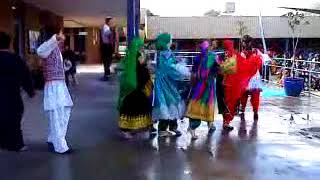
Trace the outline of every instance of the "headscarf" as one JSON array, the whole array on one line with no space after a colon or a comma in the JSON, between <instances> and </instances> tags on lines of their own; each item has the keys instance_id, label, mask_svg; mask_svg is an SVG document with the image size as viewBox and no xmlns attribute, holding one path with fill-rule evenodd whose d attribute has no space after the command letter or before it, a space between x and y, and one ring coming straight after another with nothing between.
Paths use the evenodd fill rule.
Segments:
<instances>
[{"instance_id":1,"label":"headscarf","mask_svg":"<svg viewBox=\"0 0 320 180\"><path fill-rule=\"evenodd\" d=\"M235 54L234 45L233 41L229 40L225 40L224 42L224 46L225 50L228 54L228 57L231 57Z\"/></svg>"},{"instance_id":2,"label":"headscarf","mask_svg":"<svg viewBox=\"0 0 320 180\"><path fill-rule=\"evenodd\" d=\"M126 96L133 92L137 87L138 82L137 81L137 71L136 73L137 65L137 60L138 62L137 56L142 46L143 48L144 42L142 39L138 38L134 38L130 44L126 54L126 57L122 60L121 64L123 68L123 72L120 79L120 92L118 102L118 110L121 107L124 100Z\"/></svg>"},{"instance_id":3,"label":"headscarf","mask_svg":"<svg viewBox=\"0 0 320 180\"><path fill-rule=\"evenodd\" d=\"M207 55L209 46L210 46L210 43L207 41L203 41L199 46L201 51L200 58L201 58Z\"/></svg>"},{"instance_id":4,"label":"headscarf","mask_svg":"<svg viewBox=\"0 0 320 180\"><path fill-rule=\"evenodd\" d=\"M168 44L170 43L171 39L172 38L170 34L166 33L165 33L158 35L158 37L156 39L156 49L161 51L166 50L168 50Z\"/></svg>"},{"instance_id":5,"label":"headscarf","mask_svg":"<svg viewBox=\"0 0 320 180\"><path fill-rule=\"evenodd\" d=\"M233 41L229 40L225 40L224 43L225 52L227 53L226 59L220 66L224 74L235 74L237 70L237 66L236 53L234 49L234 46Z\"/></svg>"},{"instance_id":6,"label":"headscarf","mask_svg":"<svg viewBox=\"0 0 320 180\"><path fill-rule=\"evenodd\" d=\"M200 45L201 50L204 51L205 51L209 48L210 44L208 41L203 41Z\"/></svg>"}]
</instances>

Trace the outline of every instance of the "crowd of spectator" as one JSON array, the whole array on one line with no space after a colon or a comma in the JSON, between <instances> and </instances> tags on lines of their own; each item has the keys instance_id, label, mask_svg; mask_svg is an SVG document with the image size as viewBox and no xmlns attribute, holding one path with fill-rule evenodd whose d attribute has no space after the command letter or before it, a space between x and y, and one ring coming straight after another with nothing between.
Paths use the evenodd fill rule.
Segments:
<instances>
[{"instance_id":1,"label":"crowd of spectator","mask_svg":"<svg viewBox=\"0 0 320 180\"><path fill-rule=\"evenodd\" d=\"M293 61L293 57L290 53L286 53L273 56L273 60L271 66L271 75L277 76L276 77L276 79L279 84L283 84L284 78L292 75L292 70L293 64L294 62L294 68L293 75L296 77L304 78L305 80L306 88L310 87L309 86L309 79L311 80L310 84L311 86L310 88L314 90L319 90L320 92L320 53L316 52L312 52L306 53L302 52L295 56L295 61Z\"/></svg>"}]
</instances>

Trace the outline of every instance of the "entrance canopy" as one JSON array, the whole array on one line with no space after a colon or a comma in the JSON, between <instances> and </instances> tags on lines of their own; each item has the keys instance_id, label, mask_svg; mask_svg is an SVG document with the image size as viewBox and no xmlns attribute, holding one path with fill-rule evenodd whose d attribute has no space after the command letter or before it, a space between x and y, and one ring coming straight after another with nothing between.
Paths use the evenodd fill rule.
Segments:
<instances>
[{"instance_id":1,"label":"entrance canopy","mask_svg":"<svg viewBox=\"0 0 320 180\"><path fill-rule=\"evenodd\" d=\"M104 22L104 18L107 16L120 17L118 18L126 17L127 11L127 0L24 0L25 2L30 3L43 9L49 10L59 15L64 17L66 27L83 26L101 26Z\"/></svg>"}]
</instances>

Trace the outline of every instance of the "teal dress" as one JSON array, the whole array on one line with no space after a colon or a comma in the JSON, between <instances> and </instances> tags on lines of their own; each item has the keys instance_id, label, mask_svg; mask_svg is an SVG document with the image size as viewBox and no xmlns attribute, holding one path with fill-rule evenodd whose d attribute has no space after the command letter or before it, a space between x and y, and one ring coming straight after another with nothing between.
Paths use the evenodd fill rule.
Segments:
<instances>
[{"instance_id":1,"label":"teal dress","mask_svg":"<svg viewBox=\"0 0 320 180\"><path fill-rule=\"evenodd\" d=\"M178 90L177 84L178 85L177 81L190 77L190 72L188 68L183 64L177 62L173 54L169 49L165 51L161 51L158 56L155 77L154 89L155 93L153 113L153 120L172 120L179 119L183 117L185 112L185 103L182 98Z\"/></svg>"}]
</instances>

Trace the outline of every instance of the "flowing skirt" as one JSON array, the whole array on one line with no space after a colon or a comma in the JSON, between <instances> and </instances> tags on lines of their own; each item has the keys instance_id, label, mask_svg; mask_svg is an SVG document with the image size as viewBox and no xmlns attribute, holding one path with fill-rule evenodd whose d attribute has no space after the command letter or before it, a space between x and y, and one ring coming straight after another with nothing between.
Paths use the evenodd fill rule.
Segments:
<instances>
[{"instance_id":1,"label":"flowing skirt","mask_svg":"<svg viewBox=\"0 0 320 180\"><path fill-rule=\"evenodd\" d=\"M155 91L154 106L152 114L153 118L155 121L160 120L175 120L179 119L183 117L185 112L185 103L182 98L178 90L177 85L177 81L163 77L156 77L155 84Z\"/></svg>"},{"instance_id":2,"label":"flowing skirt","mask_svg":"<svg viewBox=\"0 0 320 180\"><path fill-rule=\"evenodd\" d=\"M209 122L213 122L214 120L214 92L215 90L214 85L214 81L210 82L198 82L194 88L193 87L193 91L191 99L188 105L186 116L192 119L195 119Z\"/></svg>"},{"instance_id":3,"label":"flowing skirt","mask_svg":"<svg viewBox=\"0 0 320 180\"><path fill-rule=\"evenodd\" d=\"M151 127L152 123L152 103L150 100L149 96L151 95L152 91L152 83L151 81L147 83L147 84L143 90L137 89L130 94L125 98L123 102L122 107L120 107L120 115L118 123L119 127L122 131L140 131L147 130Z\"/></svg>"}]
</instances>

